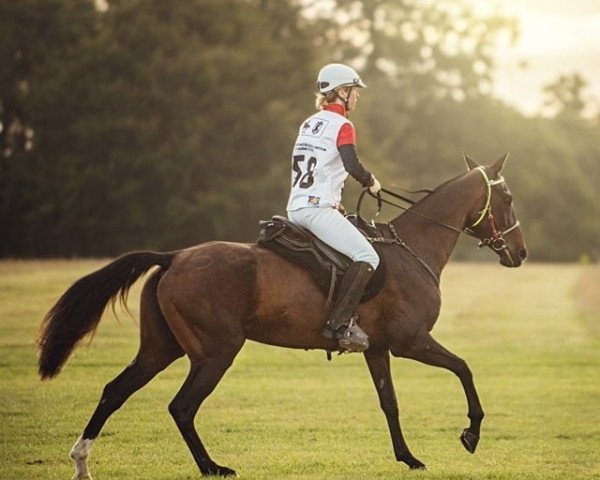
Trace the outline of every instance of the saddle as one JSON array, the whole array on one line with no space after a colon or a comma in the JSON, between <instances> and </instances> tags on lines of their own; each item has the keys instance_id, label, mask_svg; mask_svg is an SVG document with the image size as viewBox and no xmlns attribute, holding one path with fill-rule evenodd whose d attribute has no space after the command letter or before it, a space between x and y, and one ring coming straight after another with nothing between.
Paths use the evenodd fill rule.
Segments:
<instances>
[{"instance_id":1,"label":"saddle","mask_svg":"<svg viewBox=\"0 0 600 480\"><path fill-rule=\"evenodd\" d=\"M327 308L331 306L336 297L337 288L343 276L353 262L350 258L334 249L320 240L309 231L290 222L287 218L277 215L268 220L259 222L259 237L257 243L261 247L269 249L285 259L308 270L316 284L327 297ZM373 276L367 285L360 300L361 303L370 300L381 290L385 277L385 264L378 245L373 245L380 257L380 263ZM366 238L381 237L382 233L377 228L370 225L358 215L350 214L345 217L352 222Z\"/></svg>"}]
</instances>

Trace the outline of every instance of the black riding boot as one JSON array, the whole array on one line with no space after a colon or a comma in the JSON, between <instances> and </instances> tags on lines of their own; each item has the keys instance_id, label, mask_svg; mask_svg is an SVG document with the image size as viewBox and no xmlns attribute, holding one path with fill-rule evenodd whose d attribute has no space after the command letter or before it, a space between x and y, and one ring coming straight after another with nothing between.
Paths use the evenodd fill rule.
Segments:
<instances>
[{"instance_id":1,"label":"black riding boot","mask_svg":"<svg viewBox=\"0 0 600 480\"><path fill-rule=\"evenodd\" d=\"M357 324L358 317L357 308L364 290L374 272L373 267L368 263L359 261L352 264L343 278L340 285L334 307L323 333L325 337L338 340L340 348L349 352L361 352L369 347L368 336Z\"/></svg>"}]
</instances>

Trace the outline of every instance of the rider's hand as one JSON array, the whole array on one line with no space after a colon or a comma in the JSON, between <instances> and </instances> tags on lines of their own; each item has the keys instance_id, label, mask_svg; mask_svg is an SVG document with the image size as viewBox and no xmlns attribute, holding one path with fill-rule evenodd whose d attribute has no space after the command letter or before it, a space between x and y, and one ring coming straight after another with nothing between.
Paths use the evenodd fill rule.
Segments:
<instances>
[{"instance_id":1,"label":"rider's hand","mask_svg":"<svg viewBox=\"0 0 600 480\"><path fill-rule=\"evenodd\" d=\"M373 176L372 177L371 183L368 187L369 191L372 195L378 195L381 189L381 185L379 181Z\"/></svg>"}]
</instances>

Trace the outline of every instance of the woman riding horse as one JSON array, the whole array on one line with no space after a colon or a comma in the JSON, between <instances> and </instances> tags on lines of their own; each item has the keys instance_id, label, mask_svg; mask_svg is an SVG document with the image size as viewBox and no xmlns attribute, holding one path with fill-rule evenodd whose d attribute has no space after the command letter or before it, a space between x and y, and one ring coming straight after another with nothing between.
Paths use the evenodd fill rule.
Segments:
<instances>
[{"instance_id":1,"label":"woman riding horse","mask_svg":"<svg viewBox=\"0 0 600 480\"><path fill-rule=\"evenodd\" d=\"M341 349L350 352L360 352L369 348L368 336L357 323L358 317L356 310L363 292L379 263L379 257L373 247L365 238L339 211L344 182L349 174L374 195L379 194L381 186L377 179L362 166L356 152L356 133L353 125L348 119L348 113L355 109L359 96L358 88L365 88L364 84L354 69L342 64L328 64L321 69L318 76L316 106L319 111L302 122L292 155L292 186L287 206L288 218L294 223L307 229L325 243L344 254L354 262L347 271L340 285L337 298L323 333L328 338L337 340Z\"/></svg>"}]
</instances>

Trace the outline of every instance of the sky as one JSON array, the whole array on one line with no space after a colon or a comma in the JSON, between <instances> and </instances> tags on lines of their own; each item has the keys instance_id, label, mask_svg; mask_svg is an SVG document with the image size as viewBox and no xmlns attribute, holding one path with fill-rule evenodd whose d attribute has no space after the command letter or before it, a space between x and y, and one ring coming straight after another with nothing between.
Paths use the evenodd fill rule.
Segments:
<instances>
[{"instance_id":1,"label":"sky","mask_svg":"<svg viewBox=\"0 0 600 480\"><path fill-rule=\"evenodd\" d=\"M584 93L600 102L600 0L502 0L501 7L503 12L519 19L521 34L517 44L511 47L505 45L498 50L494 94L526 114L535 114L539 111L543 102L542 87L553 82L562 74L571 74L577 72L590 84ZM522 68L524 62L527 66ZM488 0L476 0L484 2Z\"/></svg>"}]
</instances>

